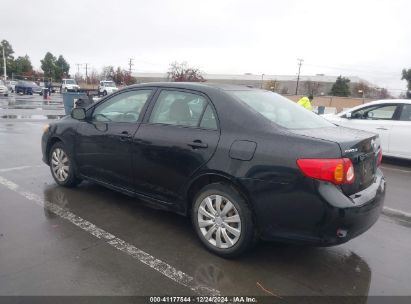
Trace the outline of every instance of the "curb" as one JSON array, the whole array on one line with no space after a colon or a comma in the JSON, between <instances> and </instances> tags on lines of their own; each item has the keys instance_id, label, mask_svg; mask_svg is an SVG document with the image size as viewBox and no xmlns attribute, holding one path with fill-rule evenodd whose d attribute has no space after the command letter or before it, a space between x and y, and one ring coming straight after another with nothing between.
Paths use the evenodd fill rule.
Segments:
<instances>
[{"instance_id":1,"label":"curb","mask_svg":"<svg viewBox=\"0 0 411 304\"><path fill-rule=\"evenodd\" d=\"M385 216L393 217L400 220L404 220L408 222L411 222L411 213L409 213L399 210L387 207L384 207L382 211L382 214L387 215Z\"/></svg>"}]
</instances>

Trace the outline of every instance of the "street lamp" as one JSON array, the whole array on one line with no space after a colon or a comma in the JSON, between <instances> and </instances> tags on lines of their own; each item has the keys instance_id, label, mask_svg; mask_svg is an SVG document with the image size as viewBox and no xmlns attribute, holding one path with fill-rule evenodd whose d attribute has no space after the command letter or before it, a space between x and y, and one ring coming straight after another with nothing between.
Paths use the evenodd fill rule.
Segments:
<instances>
[{"instance_id":1,"label":"street lamp","mask_svg":"<svg viewBox=\"0 0 411 304\"><path fill-rule=\"evenodd\" d=\"M5 54L4 47L2 47L3 62L4 64L3 68L4 74L4 79L6 82L7 78L7 72L6 63L6 59Z\"/></svg>"}]
</instances>

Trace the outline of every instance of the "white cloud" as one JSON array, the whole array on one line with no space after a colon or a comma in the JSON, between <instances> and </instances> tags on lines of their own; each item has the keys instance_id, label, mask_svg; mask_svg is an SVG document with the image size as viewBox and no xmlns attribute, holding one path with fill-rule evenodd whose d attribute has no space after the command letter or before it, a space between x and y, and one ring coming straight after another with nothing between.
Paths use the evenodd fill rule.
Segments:
<instances>
[{"instance_id":1,"label":"white cloud","mask_svg":"<svg viewBox=\"0 0 411 304\"><path fill-rule=\"evenodd\" d=\"M169 63L176 60L185 60L206 72L235 73L295 74L297 69L297 58L304 58L303 74L325 73L361 76L380 85L405 88L405 83L399 80L402 67L411 68L411 40L408 22L411 2L406 0L359 0L333 1L328 0L292 1L223 1L161 0L145 1L119 0L115 1L77 0L66 1L39 0L24 4L25 10L20 10L22 3L18 1L9 1L2 3L3 16L0 20L1 36L12 44L17 55L29 54L36 68L40 66L40 60L48 50L55 55L63 54L70 63L74 72L76 63L88 63L98 70L104 65L118 65L126 67L128 58L135 58L135 70L165 72Z\"/></svg>"}]
</instances>

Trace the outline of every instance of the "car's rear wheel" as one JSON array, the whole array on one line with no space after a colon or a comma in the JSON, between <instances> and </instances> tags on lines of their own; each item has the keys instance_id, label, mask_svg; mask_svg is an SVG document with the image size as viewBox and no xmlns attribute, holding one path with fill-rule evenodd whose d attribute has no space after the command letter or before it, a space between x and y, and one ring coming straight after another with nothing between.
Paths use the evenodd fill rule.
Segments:
<instances>
[{"instance_id":1,"label":"car's rear wheel","mask_svg":"<svg viewBox=\"0 0 411 304\"><path fill-rule=\"evenodd\" d=\"M103 96L106 96L107 95L107 91L104 91L103 94Z\"/></svg>"},{"instance_id":2,"label":"car's rear wheel","mask_svg":"<svg viewBox=\"0 0 411 304\"><path fill-rule=\"evenodd\" d=\"M76 172L75 165L65 146L62 142L56 142L50 150L49 159L50 169L53 177L57 184L67 187L71 187L75 186L82 181L76 176Z\"/></svg>"},{"instance_id":3,"label":"car's rear wheel","mask_svg":"<svg viewBox=\"0 0 411 304\"><path fill-rule=\"evenodd\" d=\"M226 184L215 183L205 187L200 191L195 199L192 211L192 220L197 233L200 239L207 248L214 253L223 257L234 257L240 255L248 249L255 243L256 237L252 213L243 196L234 188Z\"/></svg>"}]
</instances>

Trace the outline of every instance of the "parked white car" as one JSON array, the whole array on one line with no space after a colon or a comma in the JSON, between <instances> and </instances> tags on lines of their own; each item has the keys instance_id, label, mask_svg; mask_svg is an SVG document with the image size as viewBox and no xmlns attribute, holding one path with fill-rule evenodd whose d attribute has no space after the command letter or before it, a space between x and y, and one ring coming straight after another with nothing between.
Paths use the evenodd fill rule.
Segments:
<instances>
[{"instance_id":1,"label":"parked white car","mask_svg":"<svg viewBox=\"0 0 411 304\"><path fill-rule=\"evenodd\" d=\"M119 90L118 89L113 81L100 81L98 89L98 96L102 96L101 95L105 96L107 95L115 92Z\"/></svg>"},{"instance_id":2,"label":"parked white car","mask_svg":"<svg viewBox=\"0 0 411 304\"><path fill-rule=\"evenodd\" d=\"M380 100L361 105L334 115L330 113L322 116L337 125L374 132L380 135L383 153L386 156L411 159L411 100L401 99L394 99L390 100Z\"/></svg>"},{"instance_id":3,"label":"parked white car","mask_svg":"<svg viewBox=\"0 0 411 304\"><path fill-rule=\"evenodd\" d=\"M74 79L62 79L62 83L60 89L60 93L67 92L76 92L80 91L80 87L76 82Z\"/></svg>"},{"instance_id":4,"label":"parked white car","mask_svg":"<svg viewBox=\"0 0 411 304\"><path fill-rule=\"evenodd\" d=\"M8 88L9 92L13 93L15 90L15 86L17 83L17 81L9 80L11 81L6 81L6 85Z\"/></svg>"},{"instance_id":5,"label":"parked white car","mask_svg":"<svg viewBox=\"0 0 411 304\"><path fill-rule=\"evenodd\" d=\"M0 80L0 95L7 96L8 96L8 94L9 92L7 87L3 80Z\"/></svg>"}]
</instances>

